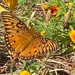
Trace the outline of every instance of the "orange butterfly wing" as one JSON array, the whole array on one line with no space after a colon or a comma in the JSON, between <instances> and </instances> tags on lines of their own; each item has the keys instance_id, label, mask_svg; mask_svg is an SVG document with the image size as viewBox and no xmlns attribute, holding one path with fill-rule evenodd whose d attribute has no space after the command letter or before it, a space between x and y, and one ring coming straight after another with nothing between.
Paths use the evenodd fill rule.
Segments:
<instances>
[{"instance_id":1,"label":"orange butterfly wing","mask_svg":"<svg viewBox=\"0 0 75 75\"><path fill-rule=\"evenodd\" d=\"M7 47L13 52L20 55L18 56L21 57L25 57L25 59L29 59L40 55L43 54L45 54L47 52L51 52L57 49L58 47L58 45L53 41L49 39L50 40L43 38L41 38L40 34L35 32L34 28L32 26L30 29L20 20L12 14L8 12L4 11L1 13L1 14L5 29L6 34L5 35L5 39Z\"/></svg>"}]
</instances>

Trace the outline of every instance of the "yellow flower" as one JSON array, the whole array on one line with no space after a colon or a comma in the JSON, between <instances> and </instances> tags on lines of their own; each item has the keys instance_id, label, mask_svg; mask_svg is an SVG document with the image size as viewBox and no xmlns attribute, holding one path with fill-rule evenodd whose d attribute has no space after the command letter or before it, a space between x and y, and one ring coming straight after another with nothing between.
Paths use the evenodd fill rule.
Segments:
<instances>
[{"instance_id":1,"label":"yellow flower","mask_svg":"<svg viewBox=\"0 0 75 75\"><path fill-rule=\"evenodd\" d=\"M43 4L42 6L44 9L48 9L48 5L47 4Z\"/></svg>"},{"instance_id":2,"label":"yellow flower","mask_svg":"<svg viewBox=\"0 0 75 75\"><path fill-rule=\"evenodd\" d=\"M13 51L12 53L9 49L8 52L10 55L13 55Z\"/></svg>"},{"instance_id":3,"label":"yellow flower","mask_svg":"<svg viewBox=\"0 0 75 75\"><path fill-rule=\"evenodd\" d=\"M41 31L40 34L43 35L45 34L45 31Z\"/></svg>"},{"instance_id":4,"label":"yellow flower","mask_svg":"<svg viewBox=\"0 0 75 75\"><path fill-rule=\"evenodd\" d=\"M72 3L71 2L67 2L65 5L68 7L72 5Z\"/></svg>"},{"instance_id":5,"label":"yellow flower","mask_svg":"<svg viewBox=\"0 0 75 75\"><path fill-rule=\"evenodd\" d=\"M8 7L10 9L13 11L15 10L17 6L18 0L3 0L3 1Z\"/></svg>"},{"instance_id":6,"label":"yellow flower","mask_svg":"<svg viewBox=\"0 0 75 75\"><path fill-rule=\"evenodd\" d=\"M1 6L0 7L0 12L4 11L8 11L6 9Z\"/></svg>"},{"instance_id":7,"label":"yellow flower","mask_svg":"<svg viewBox=\"0 0 75 75\"><path fill-rule=\"evenodd\" d=\"M20 72L20 75L32 75L26 70L24 70Z\"/></svg>"},{"instance_id":8,"label":"yellow flower","mask_svg":"<svg viewBox=\"0 0 75 75\"><path fill-rule=\"evenodd\" d=\"M73 49L75 49L75 46L73 46Z\"/></svg>"},{"instance_id":9,"label":"yellow flower","mask_svg":"<svg viewBox=\"0 0 75 75\"><path fill-rule=\"evenodd\" d=\"M75 29L74 31L73 27L71 31L69 31L69 35L73 43L74 42L75 44Z\"/></svg>"}]
</instances>

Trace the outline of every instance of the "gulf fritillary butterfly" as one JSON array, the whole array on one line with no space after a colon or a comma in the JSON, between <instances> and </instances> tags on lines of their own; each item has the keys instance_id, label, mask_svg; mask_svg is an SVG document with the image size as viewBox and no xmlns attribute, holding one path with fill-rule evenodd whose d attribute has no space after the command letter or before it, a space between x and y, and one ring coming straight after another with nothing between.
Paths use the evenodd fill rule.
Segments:
<instances>
[{"instance_id":1,"label":"gulf fritillary butterfly","mask_svg":"<svg viewBox=\"0 0 75 75\"><path fill-rule=\"evenodd\" d=\"M41 33L36 33L33 27L29 28L19 19L12 14L6 11L2 11L4 12L1 12L1 15L5 30L6 34L5 32L5 40L7 48L11 50L11 52L16 53L14 54L19 54L19 57L24 57L26 59L30 59L35 57L39 57L37 56L42 55L48 52L51 52L57 49L58 48L58 44L52 40L50 39L42 38L40 34Z\"/></svg>"}]
</instances>

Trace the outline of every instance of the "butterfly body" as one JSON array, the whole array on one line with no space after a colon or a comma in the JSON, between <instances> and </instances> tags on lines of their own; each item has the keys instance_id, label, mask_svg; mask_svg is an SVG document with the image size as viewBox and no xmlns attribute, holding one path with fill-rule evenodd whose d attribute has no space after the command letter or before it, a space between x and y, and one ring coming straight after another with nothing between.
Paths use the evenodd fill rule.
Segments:
<instances>
[{"instance_id":1,"label":"butterfly body","mask_svg":"<svg viewBox=\"0 0 75 75\"><path fill-rule=\"evenodd\" d=\"M58 47L58 45L53 41L49 39L42 38L40 34L41 33L36 33L35 29L33 27L29 28L19 19L12 14L8 12L4 11L1 13L2 20L4 24L5 32L6 32L5 35L5 39L6 45L13 53L18 54L19 54L19 57L25 57L23 58L28 59L39 56L40 55L44 54L48 52L51 52L57 49Z\"/></svg>"}]
</instances>

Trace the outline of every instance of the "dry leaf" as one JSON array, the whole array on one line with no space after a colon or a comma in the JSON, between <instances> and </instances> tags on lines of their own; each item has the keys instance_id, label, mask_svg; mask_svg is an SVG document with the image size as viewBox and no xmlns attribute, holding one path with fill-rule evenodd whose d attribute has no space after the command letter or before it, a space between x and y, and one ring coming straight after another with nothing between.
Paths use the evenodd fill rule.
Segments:
<instances>
[{"instance_id":1,"label":"dry leaf","mask_svg":"<svg viewBox=\"0 0 75 75\"><path fill-rule=\"evenodd\" d=\"M51 15L51 10L48 10L46 16L45 20L46 20L47 23L50 19Z\"/></svg>"},{"instance_id":2,"label":"dry leaf","mask_svg":"<svg viewBox=\"0 0 75 75\"><path fill-rule=\"evenodd\" d=\"M71 13L71 9L70 11L69 9L65 16L64 21L64 28L67 28L68 26L68 21L70 17Z\"/></svg>"}]
</instances>

